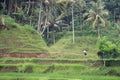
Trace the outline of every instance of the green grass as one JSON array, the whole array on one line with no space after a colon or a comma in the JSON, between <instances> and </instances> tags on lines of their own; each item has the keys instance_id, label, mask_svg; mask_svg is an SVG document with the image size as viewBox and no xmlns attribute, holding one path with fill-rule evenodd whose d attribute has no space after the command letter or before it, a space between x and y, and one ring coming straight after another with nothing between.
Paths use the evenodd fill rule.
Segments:
<instances>
[{"instance_id":1,"label":"green grass","mask_svg":"<svg viewBox=\"0 0 120 80\"><path fill-rule=\"evenodd\" d=\"M115 66L105 67L100 63L99 64L100 60L95 53L99 50L97 46L97 39L99 38L92 36L82 36L78 34L75 37L75 44L72 44L72 35L71 33L63 37L53 45L49 47L49 51L46 44L42 38L31 26L27 25L22 26L14 22L15 21L10 19L9 17L6 23L10 30L4 30L0 31L0 49L4 49L5 48L9 49L9 53L15 52L24 53L51 53L52 58L44 58L46 59L38 58L0 58L0 80L120 80L120 67L119 65ZM13 68L17 69L16 71L12 72L3 71L1 70L2 68L5 69L13 69ZM89 50L87 52L88 55L85 58L82 51L85 49ZM119 58L115 61L119 64L118 60L119 61L120 60ZM30 72L26 70L31 70L31 72ZM113 63L115 60L112 62Z\"/></svg>"},{"instance_id":2,"label":"green grass","mask_svg":"<svg viewBox=\"0 0 120 80\"><path fill-rule=\"evenodd\" d=\"M42 38L39 34L39 33L36 32L31 26L27 25L22 26L14 22L12 22L14 23L9 26L10 28L10 30L4 30L0 31L0 49L4 49L5 48L9 49L8 53L18 52L21 53L48 53L47 47L48 48L46 44ZM16 26L14 29L13 26Z\"/></svg>"},{"instance_id":3,"label":"green grass","mask_svg":"<svg viewBox=\"0 0 120 80\"><path fill-rule=\"evenodd\" d=\"M52 74L54 73L50 74L36 74L34 73L30 74L26 73L28 74L24 73L0 73L0 79L3 80L1 79L6 80L14 80L18 79L23 80L119 80L120 78L120 77L112 76L104 76L90 75L85 75L73 74L75 75L67 74Z\"/></svg>"},{"instance_id":4,"label":"green grass","mask_svg":"<svg viewBox=\"0 0 120 80\"><path fill-rule=\"evenodd\" d=\"M53 57L61 58L62 57L72 59L80 58L81 59L85 59L82 51L85 49L87 49L87 55L88 53L87 58L88 59L98 59L97 55L96 54L98 50L97 43L97 38L92 36L76 36L75 39L75 44L72 43L72 36L68 35L70 36L66 36L61 39L53 45L51 46L50 47L51 55L52 53Z\"/></svg>"},{"instance_id":5,"label":"green grass","mask_svg":"<svg viewBox=\"0 0 120 80\"><path fill-rule=\"evenodd\" d=\"M56 60L50 59L31 59L25 58L27 59L22 58L24 59L0 59L1 63L0 61L0 65L1 69L5 67L6 68L12 69L15 68L17 69L17 72L23 72L30 73L25 71L28 70L30 68L32 71L32 73L49 73L64 74L74 74L89 75L114 75L119 76L120 74L120 70L119 72L120 67L118 66L114 66L116 65L108 67L103 67L103 65L99 62L101 61L93 60L87 60L89 61L83 60L60 60L54 59Z\"/></svg>"},{"instance_id":6,"label":"green grass","mask_svg":"<svg viewBox=\"0 0 120 80\"><path fill-rule=\"evenodd\" d=\"M12 19L8 17L6 17L6 25L10 27L10 30L7 31L5 30L0 31L0 49L6 48L9 49L9 53L19 52L20 53L51 53L52 58L63 59L61 58L70 59L84 59L82 60L89 59L99 59L96 53L99 51L97 43L97 39L99 39L95 36L90 36L92 35L86 36L82 36L79 32L75 32L75 44L72 44L72 33L70 32L66 32L66 34L58 40L55 44L48 47L45 42L42 38L40 34L35 31L31 26L27 25L22 26L18 24ZM85 49L87 49L87 57L84 56L82 51ZM10 20L12 21L9 21ZM11 23L13 24L10 24Z\"/></svg>"}]
</instances>

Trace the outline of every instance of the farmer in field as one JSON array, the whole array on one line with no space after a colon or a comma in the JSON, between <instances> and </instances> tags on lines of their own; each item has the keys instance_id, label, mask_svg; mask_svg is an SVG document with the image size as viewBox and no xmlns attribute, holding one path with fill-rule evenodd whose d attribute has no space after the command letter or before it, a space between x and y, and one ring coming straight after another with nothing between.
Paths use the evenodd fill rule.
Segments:
<instances>
[{"instance_id":1,"label":"farmer in field","mask_svg":"<svg viewBox=\"0 0 120 80\"><path fill-rule=\"evenodd\" d=\"M87 55L87 51L85 50L83 50L84 57L85 56Z\"/></svg>"}]
</instances>

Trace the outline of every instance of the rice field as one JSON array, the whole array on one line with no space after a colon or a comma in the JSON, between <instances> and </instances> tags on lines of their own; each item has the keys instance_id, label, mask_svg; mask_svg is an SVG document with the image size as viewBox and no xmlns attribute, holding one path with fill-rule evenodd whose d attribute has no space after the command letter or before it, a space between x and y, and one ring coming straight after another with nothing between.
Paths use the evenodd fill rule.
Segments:
<instances>
[{"instance_id":1,"label":"rice field","mask_svg":"<svg viewBox=\"0 0 120 80\"><path fill-rule=\"evenodd\" d=\"M30 74L26 73L0 73L0 80L120 80L120 77L112 76L106 76L92 75L85 75L73 74L75 75L67 74L56 74L52 73L48 74L42 74L28 73Z\"/></svg>"}]
</instances>

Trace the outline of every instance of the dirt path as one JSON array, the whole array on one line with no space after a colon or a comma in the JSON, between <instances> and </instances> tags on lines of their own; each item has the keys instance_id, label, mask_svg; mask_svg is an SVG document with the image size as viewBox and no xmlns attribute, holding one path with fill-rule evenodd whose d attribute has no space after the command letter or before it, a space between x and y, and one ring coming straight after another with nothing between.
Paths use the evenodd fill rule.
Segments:
<instances>
[{"instance_id":1,"label":"dirt path","mask_svg":"<svg viewBox=\"0 0 120 80\"><path fill-rule=\"evenodd\" d=\"M0 53L0 58L50 58L51 56L49 54L45 53L8 53L10 54L6 53Z\"/></svg>"}]
</instances>

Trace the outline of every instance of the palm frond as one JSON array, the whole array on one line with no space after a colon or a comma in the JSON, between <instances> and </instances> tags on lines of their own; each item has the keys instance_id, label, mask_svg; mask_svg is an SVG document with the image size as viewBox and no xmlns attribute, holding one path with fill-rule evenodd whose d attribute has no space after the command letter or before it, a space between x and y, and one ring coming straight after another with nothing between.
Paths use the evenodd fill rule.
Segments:
<instances>
[{"instance_id":1,"label":"palm frond","mask_svg":"<svg viewBox=\"0 0 120 80\"><path fill-rule=\"evenodd\" d=\"M99 18L101 22L104 27L106 26L105 20L101 17L99 15Z\"/></svg>"},{"instance_id":2,"label":"palm frond","mask_svg":"<svg viewBox=\"0 0 120 80\"><path fill-rule=\"evenodd\" d=\"M91 9L89 11L90 16L92 14L96 14L96 12Z\"/></svg>"},{"instance_id":3,"label":"palm frond","mask_svg":"<svg viewBox=\"0 0 120 80\"><path fill-rule=\"evenodd\" d=\"M92 1L89 3L93 6L96 6L96 3L93 1Z\"/></svg>"},{"instance_id":4,"label":"palm frond","mask_svg":"<svg viewBox=\"0 0 120 80\"><path fill-rule=\"evenodd\" d=\"M90 17L86 19L85 22L94 20L94 18L92 17Z\"/></svg>"},{"instance_id":5,"label":"palm frond","mask_svg":"<svg viewBox=\"0 0 120 80\"><path fill-rule=\"evenodd\" d=\"M65 13L63 13L57 17L56 20L56 21L62 19L65 15Z\"/></svg>"},{"instance_id":6,"label":"palm frond","mask_svg":"<svg viewBox=\"0 0 120 80\"><path fill-rule=\"evenodd\" d=\"M83 7L87 5L86 4L85 0L76 0L76 5L77 3L79 7Z\"/></svg>"},{"instance_id":7,"label":"palm frond","mask_svg":"<svg viewBox=\"0 0 120 80\"><path fill-rule=\"evenodd\" d=\"M93 28L98 27L98 25L97 27L99 15L96 15L96 17L92 25Z\"/></svg>"},{"instance_id":8,"label":"palm frond","mask_svg":"<svg viewBox=\"0 0 120 80\"><path fill-rule=\"evenodd\" d=\"M70 0L56 0L56 3L60 3L67 2Z\"/></svg>"},{"instance_id":9,"label":"palm frond","mask_svg":"<svg viewBox=\"0 0 120 80\"><path fill-rule=\"evenodd\" d=\"M105 17L108 16L109 16L109 14L108 10L102 10L101 13L101 15Z\"/></svg>"},{"instance_id":10,"label":"palm frond","mask_svg":"<svg viewBox=\"0 0 120 80\"><path fill-rule=\"evenodd\" d=\"M84 18L88 16L90 14L86 12L86 13L83 14L83 16Z\"/></svg>"}]
</instances>

